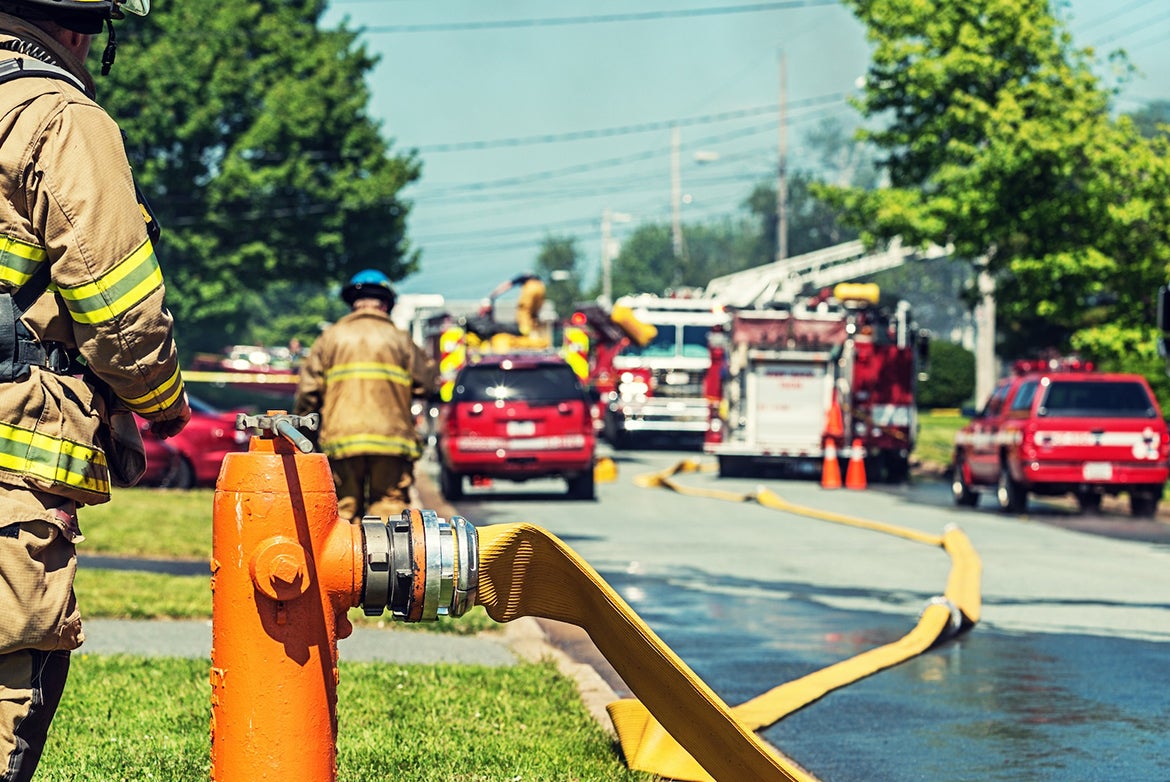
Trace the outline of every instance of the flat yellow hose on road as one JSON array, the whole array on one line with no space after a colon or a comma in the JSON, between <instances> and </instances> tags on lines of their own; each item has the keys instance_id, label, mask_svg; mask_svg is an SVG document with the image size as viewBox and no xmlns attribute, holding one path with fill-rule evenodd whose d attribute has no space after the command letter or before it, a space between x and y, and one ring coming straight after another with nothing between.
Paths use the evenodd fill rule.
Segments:
<instances>
[{"instance_id":1,"label":"flat yellow hose on road","mask_svg":"<svg viewBox=\"0 0 1170 782\"><path fill-rule=\"evenodd\" d=\"M679 659L592 568L551 533L529 524L502 524L478 529L480 562L478 603L499 623L525 616L543 617L581 626L631 689L679 742L689 750L714 778L729 781L801 779L761 739L732 716L726 704Z\"/></svg>"},{"instance_id":2,"label":"flat yellow hose on road","mask_svg":"<svg viewBox=\"0 0 1170 782\"><path fill-rule=\"evenodd\" d=\"M586 562L545 529L525 524L495 525L479 529L480 563L479 601L494 620L504 622L526 615L568 622L583 628L638 698L618 701L608 707L629 767L677 780L736 782L748 780L812 780L808 774L777 754L754 733L838 688L909 659L978 622L981 607L979 558L964 533L952 525L940 537L901 527L797 506L764 489L752 494L686 487L671 480L674 474L704 469L697 462L685 461L669 470L636 479L637 484L733 502L756 502L765 507L893 535L946 550L953 562L945 591L925 608L915 628L901 639L781 685L735 708L730 708L675 655Z\"/></svg>"}]
</instances>

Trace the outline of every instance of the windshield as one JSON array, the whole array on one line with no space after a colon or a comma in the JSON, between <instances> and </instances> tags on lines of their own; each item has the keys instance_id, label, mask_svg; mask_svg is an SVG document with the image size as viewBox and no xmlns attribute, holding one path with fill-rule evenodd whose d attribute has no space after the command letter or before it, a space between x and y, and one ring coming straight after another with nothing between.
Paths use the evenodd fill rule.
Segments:
<instances>
[{"instance_id":1,"label":"windshield","mask_svg":"<svg viewBox=\"0 0 1170 782\"><path fill-rule=\"evenodd\" d=\"M547 366L504 370L498 366L475 366L466 368L460 377L453 394L453 400L486 402L522 400L530 402L553 403L569 400L579 400L584 398L584 393L575 374L568 366Z\"/></svg>"},{"instance_id":2,"label":"windshield","mask_svg":"<svg viewBox=\"0 0 1170 782\"><path fill-rule=\"evenodd\" d=\"M621 350L622 356L656 358L676 356L677 327L673 325L656 325L657 332L653 339L643 347L631 342Z\"/></svg>"},{"instance_id":3,"label":"windshield","mask_svg":"<svg viewBox=\"0 0 1170 782\"><path fill-rule=\"evenodd\" d=\"M1122 382L1090 381L1070 382L1052 381L1038 411L1040 416L1089 417L1121 417L1152 418L1157 414L1144 386L1137 382Z\"/></svg>"},{"instance_id":4,"label":"windshield","mask_svg":"<svg viewBox=\"0 0 1170 782\"><path fill-rule=\"evenodd\" d=\"M708 341L708 336L711 326L687 325L682 327L682 357L688 357L701 358L709 356Z\"/></svg>"}]
</instances>

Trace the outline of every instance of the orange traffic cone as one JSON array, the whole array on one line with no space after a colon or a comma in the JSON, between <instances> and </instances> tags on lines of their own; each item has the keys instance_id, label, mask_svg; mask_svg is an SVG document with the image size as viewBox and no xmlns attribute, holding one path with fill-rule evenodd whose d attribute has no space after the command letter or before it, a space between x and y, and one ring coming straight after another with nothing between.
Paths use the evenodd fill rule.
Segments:
<instances>
[{"instance_id":1,"label":"orange traffic cone","mask_svg":"<svg viewBox=\"0 0 1170 782\"><path fill-rule=\"evenodd\" d=\"M842 479L836 446L833 438L826 438L824 448L824 456L821 485L825 489L837 489L842 487Z\"/></svg>"},{"instance_id":2,"label":"orange traffic cone","mask_svg":"<svg viewBox=\"0 0 1170 782\"><path fill-rule=\"evenodd\" d=\"M829 437L842 437L844 434L842 411L835 393L832 398L831 405L828 412L825 429L825 435Z\"/></svg>"},{"instance_id":3,"label":"orange traffic cone","mask_svg":"<svg viewBox=\"0 0 1170 782\"><path fill-rule=\"evenodd\" d=\"M862 490L867 489L867 483L865 471L863 446L860 439L854 439L849 463L846 476L845 485L847 489Z\"/></svg>"}]
</instances>

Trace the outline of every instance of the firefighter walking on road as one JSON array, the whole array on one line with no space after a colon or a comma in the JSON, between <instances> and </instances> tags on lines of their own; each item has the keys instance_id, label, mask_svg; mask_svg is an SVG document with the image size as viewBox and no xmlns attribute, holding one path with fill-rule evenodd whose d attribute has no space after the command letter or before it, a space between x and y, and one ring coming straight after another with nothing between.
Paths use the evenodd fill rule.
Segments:
<instances>
[{"instance_id":1,"label":"firefighter walking on road","mask_svg":"<svg viewBox=\"0 0 1170 782\"><path fill-rule=\"evenodd\" d=\"M385 517L400 512L410 504L410 489L414 482L414 464L423 449L411 409L412 397L429 397L437 391L437 370L434 363L389 316L396 298L388 276L374 269L357 273L340 293L353 310L324 331L313 345L301 369L293 412L299 415L320 412L320 447L328 457L336 485L340 517L353 521L367 514Z\"/></svg>"},{"instance_id":2,"label":"firefighter walking on road","mask_svg":"<svg viewBox=\"0 0 1170 782\"><path fill-rule=\"evenodd\" d=\"M0 0L0 351L0 782L23 782L33 777L68 676L71 652L85 639L73 586L76 563L75 544L82 542L76 508L110 500L110 486L135 483L145 465L140 434L129 411L140 413L163 438L177 433L190 418L156 253L157 226L138 197L118 126L94 100L94 83L84 64L94 35L111 24L102 67L113 62L111 19L146 11L144 0Z\"/></svg>"}]
</instances>

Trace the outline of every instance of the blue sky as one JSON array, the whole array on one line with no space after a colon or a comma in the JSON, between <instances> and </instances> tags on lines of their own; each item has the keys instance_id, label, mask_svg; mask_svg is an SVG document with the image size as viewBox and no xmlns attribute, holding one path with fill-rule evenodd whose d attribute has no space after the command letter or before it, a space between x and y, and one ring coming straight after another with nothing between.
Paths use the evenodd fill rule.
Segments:
<instances>
[{"instance_id":1,"label":"blue sky","mask_svg":"<svg viewBox=\"0 0 1170 782\"><path fill-rule=\"evenodd\" d=\"M412 241L422 252L422 270L399 284L401 293L440 293L456 299L482 298L500 281L531 268L545 236L574 237L584 260L586 283L595 279L600 263L601 214L606 208L632 218L613 225L619 240L641 222L669 223L671 216L671 126L679 127L683 221L697 221L741 214L741 205L755 183L776 176L781 50L787 65L789 170L813 168L804 139L808 131L827 118L852 126L858 117L845 101L869 62L863 29L850 12L831 0L756 1L748 0L334 0L324 22L363 30L362 41L382 59L371 76L371 112L396 150L418 149L424 177L404 193L414 203L408 225ZM1078 46L1126 50L1141 73L1127 84L1116 105L1125 112L1153 99L1170 99L1170 6L1163 0L1070 0L1061 10Z\"/></svg>"}]
</instances>

